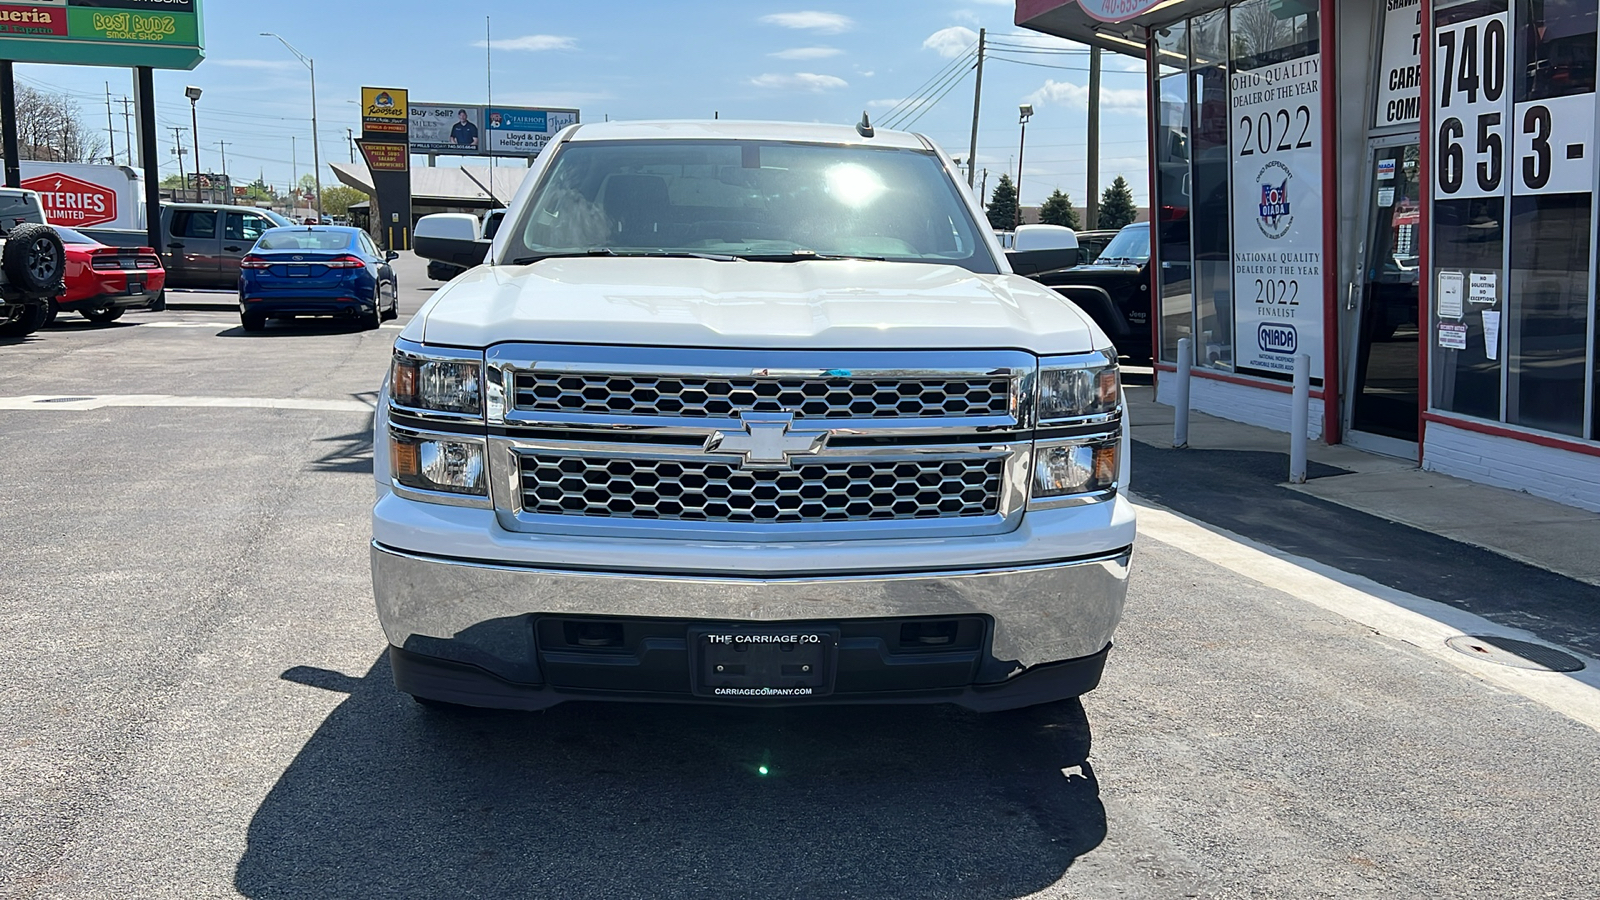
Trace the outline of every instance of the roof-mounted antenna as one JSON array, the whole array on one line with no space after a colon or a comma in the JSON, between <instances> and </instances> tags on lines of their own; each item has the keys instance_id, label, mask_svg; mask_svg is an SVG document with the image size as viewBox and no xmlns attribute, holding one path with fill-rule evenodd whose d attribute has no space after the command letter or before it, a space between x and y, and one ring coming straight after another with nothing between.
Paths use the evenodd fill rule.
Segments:
<instances>
[{"instance_id":1,"label":"roof-mounted antenna","mask_svg":"<svg viewBox=\"0 0 1600 900\"><path fill-rule=\"evenodd\" d=\"M864 111L860 122L856 125L856 129L859 135L865 138L872 138L875 134L875 130L870 121L867 112Z\"/></svg>"}]
</instances>

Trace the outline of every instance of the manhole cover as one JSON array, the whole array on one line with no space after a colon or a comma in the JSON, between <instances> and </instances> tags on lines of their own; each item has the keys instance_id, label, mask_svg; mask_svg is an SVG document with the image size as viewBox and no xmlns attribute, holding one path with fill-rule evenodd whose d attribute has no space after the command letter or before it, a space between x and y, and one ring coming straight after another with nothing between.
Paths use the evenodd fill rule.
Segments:
<instances>
[{"instance_id":1,"label":"manhole cover","mask_svg":"<svg viewBox=\"0 0 1600 900\"><path fill-rule=\"evenodd\" d=\"M1557 672L1575 672L1585 668L1584 662L1569 654L1545 645L1490 635L1462 635L1448 639L1446 643L1453 649L1469 656L1503 665L1524 669Z\"/></svg>"},{"instance_id":2,"label":"manhole cover","mask_svg":"<svg viewBox=\"0 0 1600 900\"><path fill-rule=\"evenodd\" d=\"M93 397L54 397L36 400L37 403L56 403L77 402L93 400Z\"/></svg>"}]
</instances>

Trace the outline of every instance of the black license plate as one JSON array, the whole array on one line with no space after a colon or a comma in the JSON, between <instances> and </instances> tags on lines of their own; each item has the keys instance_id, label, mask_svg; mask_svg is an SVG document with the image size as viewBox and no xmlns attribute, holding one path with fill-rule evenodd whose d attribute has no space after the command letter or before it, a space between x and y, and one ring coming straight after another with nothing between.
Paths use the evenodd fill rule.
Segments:
<instances>
[{"instance_id":1,"label":"black license plate","mask_svg":"<svg viewBox=\"0 0 1600 900\"><path fill-rule=\"evenodd\" d=\"M291 264L286 266L287 274L292 277L309 277L309 265L301 264L299 265Z\"/></svg>"},{"instance_id":2,"label":"black license plate","mask_svg":"<svg viewBox=\"0 0 1600 900\"><path fill-rule=\"evenodd\" d=\"M709 626L692 628L689 633L695 693L702 696L754 700L801 699L831 694L835 677L838 628L826 627L779 627Z\"/></svg>"},{"instance_id":3,"label":"black license plate","mask_svg":"<svg viewBox=\"0 0 1600 900\"><path fill-rule=\"evenodd\" d=\"M141 278L133 278L131 277L126 279L126 283L125 292L130 295L144 294L145 290L145 281Z\"/></svg>"}]
</instances>

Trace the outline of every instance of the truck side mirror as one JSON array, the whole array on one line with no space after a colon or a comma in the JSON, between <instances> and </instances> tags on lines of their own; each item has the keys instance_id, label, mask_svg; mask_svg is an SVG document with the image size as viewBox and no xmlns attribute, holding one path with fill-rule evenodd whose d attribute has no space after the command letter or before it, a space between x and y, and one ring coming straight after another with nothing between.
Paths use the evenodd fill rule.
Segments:
<instances>
[{"instance_id":1,"label":"truck side mirror","mask_svg":"<svg viewBox=\"0 0 1600 900\"><path fill-rule=\"evenodd\" d=\"M441 213L425 216L418 220L413 236L413 250L422 258L464 268L470 268L482 264L493 242L478 238L480 226L477 218L469 214L455 213Z\"/></svg>"}]
</instances>

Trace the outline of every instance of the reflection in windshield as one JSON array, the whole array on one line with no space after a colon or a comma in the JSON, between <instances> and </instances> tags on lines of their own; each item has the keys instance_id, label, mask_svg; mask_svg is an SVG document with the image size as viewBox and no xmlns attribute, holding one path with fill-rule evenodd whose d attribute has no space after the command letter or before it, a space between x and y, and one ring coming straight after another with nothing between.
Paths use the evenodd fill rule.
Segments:
<instances>
[{"instance_id":1,"label":"reflection in windshield","mask_svg":"<svg viewBox=\"0 0 1600 900\"><path fill-rule=\"evenodd\" d=\"M519 261L573 255L711 255L780 262L835 258L861 258L949 264L988 274L997 271L964 200L934 153L907 149L745 141L579 141L562 147L515 228L505 258Z\"/></svg>"}]
</instances>

